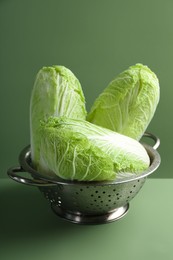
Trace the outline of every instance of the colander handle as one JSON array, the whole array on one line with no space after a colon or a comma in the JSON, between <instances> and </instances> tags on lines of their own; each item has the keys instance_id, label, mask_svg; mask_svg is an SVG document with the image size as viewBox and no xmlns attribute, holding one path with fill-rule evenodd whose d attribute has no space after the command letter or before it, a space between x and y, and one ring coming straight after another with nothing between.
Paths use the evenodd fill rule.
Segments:
<instances>
[{"instance_id":1,"label":"colander handle","mask_svg":"<svg viewBox=\"0 0 173 260\"><path fill-rule=\"evenodd\" d=\"M160 139L156 136L148 132L145 132L144 135L144 137L148 137L152 139L152 141L153 139L155 143L154 144L152 147L153 147L153 149L157 150L157 149L160 145Z\"/></svg>"},{"instance_id":2,"label":"colander handle","mask_svg":"<svg viewBox=\"0 0 173 260\"><path fill-rule=\"evenodd\" d=\"M18 173L21 173L26 171L20 166L15 166L17 167L12 167L8 169L7 173L10 178L17 182L28 185L33 186L50 186L57 185L51 182L47 182L43 180L39 179L30 179L25 177L21 177Z\"/></svg>"}]
</instances>

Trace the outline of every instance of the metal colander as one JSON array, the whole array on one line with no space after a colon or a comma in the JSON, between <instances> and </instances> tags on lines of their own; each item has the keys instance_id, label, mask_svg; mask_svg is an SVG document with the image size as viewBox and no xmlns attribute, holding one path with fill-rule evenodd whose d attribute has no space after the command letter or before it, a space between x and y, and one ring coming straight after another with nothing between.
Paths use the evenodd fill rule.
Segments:
<instances>
[{"instance_id":1,"label":"metal colander","mask_svg":"<svg viewBox=\"0 0 173 260\"><path fill-rule=\"evenodd\" d=\"M160 143L159 139L153 135L148 133L144 135L154 139L155 143L153 147L147 144L143 144L150 158L150 167L144 172L138 176L134 174L133 177L129 177L113 181L97 181L88 182L70 181L64 180L58 177L46 177L34 170L32 166L30 148L29 146L23 149L19 157L19 162L20 166L10 168L8 171L8 175L14 180L21 183L38 187L40 191L44 194L45 198L50 202L52 210L60 217L71 222L81 224L98 224L111 222L121 218L128 212L129 207L129 203L137 194L143 185L148 175L154 172L159 166L160 162L160 158L159 154L156 150ZM31 177L30 178L22 177L22 172L29 173Z\"/></svg>"}]
</instances>

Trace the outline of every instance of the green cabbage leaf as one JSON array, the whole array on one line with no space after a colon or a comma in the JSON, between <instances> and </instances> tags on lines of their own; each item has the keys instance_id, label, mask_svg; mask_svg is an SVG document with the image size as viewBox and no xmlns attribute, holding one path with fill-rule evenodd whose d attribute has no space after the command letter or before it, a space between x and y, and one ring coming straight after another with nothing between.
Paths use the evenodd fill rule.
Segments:
<instances>
[{"instance_id":1,"label":"green cabbage leaf","mask_svg":"<svg viewBox=\"0 0 173 260\"><path fill-rule=\"evenodd\" d=\"M147 169L150 163L149 157L145 149L138 141L123 135L114 132L108 129L95 125L84 120L72 119L65 117L51 117L41 122L40 132L41 142L40 146L39 171L46 175L50 174L54 174L64 179L83 181L95 181L112 180L116 178L117 173L129 173L138 174Z\"/></svg>"},{"instance_id":2,"label":"green cabbage leaf","mask_svg":"<svg viewBox=\"0 0 173 260\"><path fill-rule=\"evenodd\" d=\"M34 85L31 96L30 105L30 120L31 150L31 154L33 165L37 168L39 162L40 154L40 135L39 131L40 125L40 120L45 120L52 115L57 117L64 116L71 118L78 118L84 120L86 119L86 115L85 100L83 92L79 81L76 77L70 70L63 66L51 66L49 67L43 67L38 73L36 77Z\"/></svg>"},{"instance_id":3,"label":"green cabbage leaf","mask_svg":"<svg viewBox=\"0 0 173 260\"><path fill-rule=\"evenodd\" d=\"M148 67L141 64L137 64L130 67L115 78L107 87L98 97L95 101L89 113L88 112L87 120L92 123L112 130L119 133L123 134L138 140L141 138L153 117L160 98L160 93L159 82L157 76Z\"/></svg>"}]
</instances>

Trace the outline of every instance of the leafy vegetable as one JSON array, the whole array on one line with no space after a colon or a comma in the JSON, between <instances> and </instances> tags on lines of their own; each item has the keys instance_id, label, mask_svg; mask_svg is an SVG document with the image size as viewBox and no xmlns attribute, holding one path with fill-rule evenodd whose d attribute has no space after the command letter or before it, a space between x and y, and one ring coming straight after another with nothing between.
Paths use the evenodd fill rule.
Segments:
<instances>
[{"instance_id":1,"label":"leafy vegetable","mask_svg":"<svg viewBox=\"0 0 173 260\"><path fill-rule=\"evenodd\" d=\"M54 173L64 179L87 181L98 181L115 179L117 173L122 172L139 173L148 168L150 161L147 153L143 146L137 141L133 139L114 132L108 129L103 128L83 120L72 119L65 117L56 118L51 116L49 119L41 123L40 132L41 139L40 160L39 168L40 172L47 174Z\"/></svg>"},{"instance_id":2,"label":"leafy vegetable","mask_svg":"<svg viewBox=\"0 0 173 260\"><path fill-rule=\"evenodd\" d=\"M30 108L31 146L31 156L35 167L37 168L40 156L40 135L39 131L40 125L40 120L46 120L50 116L55 116L57 117L62 116L66 116L70 118L77 118L85 120L86 118L85 100L82 89L80 83L73 73L68 69L63 66L53 66L51 67L43 67L38 73L34 85L31 97Z\"/></svg>"},{"instance_id":3,"label":"leafy vegetable","mask_svg":"<svg viewBox=\"0 0 173 260\"><path fill-rule=\"evenodd\" d=\"M148 67L141 64L136 64L116 77L96 100L87 117L85 105L85 100L81 86L78 80L70 70L62 66L43 67L38 73L31 96L30 111L31 141L31 154L32 162L36 170L46 175L56 175L64 179L83 181L93 181L111 180L131 175L135 173L139 174L148 168L150 163L149 157L145 149L138 141L142 136L153 116L159 100L159 83L157 77Z\"/></svg>"},{"instance_id":4,"label":"leafy vegetable","mask_svg":"<svg viewBox=\"0 0 173 260\"><path fill-rule=\"evenodd\" d=\"M90 112L87 117L88 121L100 126L105 127L119 133L121 133L137 140L139 140L145 131L153 116L155 112L157 105L159 101L160 92L159 87L159 82L156 75L151 71L148 67L141 64L136 64L120 74L116 77L100 95L96 100L93 105Z\"/></svg>"}]
</instances>

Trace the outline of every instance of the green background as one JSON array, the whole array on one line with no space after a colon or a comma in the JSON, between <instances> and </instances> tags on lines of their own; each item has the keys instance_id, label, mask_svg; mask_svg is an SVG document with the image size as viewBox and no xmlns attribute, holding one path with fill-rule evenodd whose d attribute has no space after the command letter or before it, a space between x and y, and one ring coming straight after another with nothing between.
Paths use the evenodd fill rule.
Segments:
<instances>
[{"instance_id":1,"label":"green background","mask_svg":"<svg viewBox=\"0 0 173 260\"><path fill-rule=\"evenodd\" d=\"M165 177L172 177L171 167L172 163L172 132L173 128L172 119L172 97L173 93L172 80L173 68L172 64L173 56L173 1L169 0L160 1L154 0L147 0L143 1L137 0L109 0L105 1L93 0L67 0L29 0L0 0L0 7L0 100L0 110L1 116L0 137L1 141L0 150L0 178L7 178L6 171L8 167L18 164L18 153L30 142L29 129L29 108L30 96L36 74L41 67L55 64L64 65L72 70L81 82L87 102L87 108L89 109L94 100L98 95L116 75L131 65L140 62L149 66L157 75L160 81L161 93L161 100L154 118L147 129L161 139L160 151L162 163L154 178Z\"/></svg>"},{"instance_id":2,"label":"green background","mask_svg":"<svg viewBox=\"0 0 173 260\"><path fill-rule=\"evenodd\" d=\"M151 259L156 260L172 260L173 252L172 248L173 234L172 230L173 210L171 206L171 200L173 196L172 161L172 134L173 130L172 115L173 104L172 100L173 92L172 82L173 68L172 64L173 56L173 0L167 0L67 0L0 0L0 127L0 221L0 259L11 260L61 259L122 260L126 259L141 260ZM87 102L87 108L89 109L96 97L116 75L130 66L139 62L148 65L157 75L160 81L161 93L161 99L156 113L147 130L161 138L161 145L158 149L162 159L161 167L148 180L137 196L132 200L128 214L120 220L106 225L80 226L63 221L53 213L48 203L37 188L19 184L8 178L6 172L8 167L18 164L18 156L21 150L30 143L29 124L29 106L31 92L36 74L41 67L56 64L64 65L72 70L81 82Z\"/></svg>"}]
</instances>

